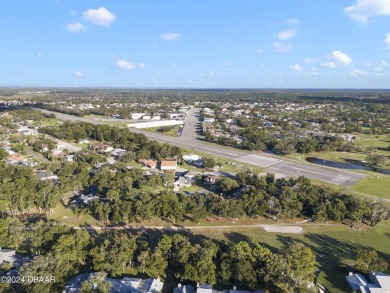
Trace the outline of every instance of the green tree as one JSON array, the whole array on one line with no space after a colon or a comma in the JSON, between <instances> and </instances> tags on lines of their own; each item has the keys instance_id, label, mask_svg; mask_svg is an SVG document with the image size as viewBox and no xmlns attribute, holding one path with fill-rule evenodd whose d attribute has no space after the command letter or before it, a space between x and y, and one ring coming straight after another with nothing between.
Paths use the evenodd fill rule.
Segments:
<instances>
[{"instance_id":1,"label":"green tree","mask_svg":"<svg viewBox=\"0 0 390 293\"><path fill-rule=\"evenodd\" d=\"M371 249L358 248L356 253L357 255L355 263L355 268L360 271L364 273L377 272L383 272L387 270L388 266L387 260L379 256L375 250Z\"/></svg>"},{"instance_id":2,"label":"green tree","mask_svg":"<svg viewBox=\"0 0 390 293\"><path fill-rule=\"evenodd\" d=\"M98 272L91 276L90 280L87 280L82 283L82 288L81 286L80 292L85 293L111 293L112 283L108 281L106 281L107 274L104 272Z\"/></svg>"}]
</instances>

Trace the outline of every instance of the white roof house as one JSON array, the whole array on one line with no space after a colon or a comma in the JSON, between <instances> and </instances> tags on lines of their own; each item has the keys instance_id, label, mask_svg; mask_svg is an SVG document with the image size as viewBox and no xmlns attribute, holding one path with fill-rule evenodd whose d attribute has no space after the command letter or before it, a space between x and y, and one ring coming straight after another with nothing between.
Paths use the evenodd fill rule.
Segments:
<instances>
[{"instance_id":1,"label":"white roof house","mask_svg":"<svg viewBox=\"0 0 390 293\"><path fill-rule=\"evenodd\" d=\"M4 249L0 248L0 266L3 262L7 262L11 264L12 265L16 260L15 253L17 252L14 250L8 249Z\"/></svg>"},{"instance_id":2,"label":"white roof house","mask_svg":"<svg viewBox=\"0 0 390 293\"><path fill-rule=\"evenodd\" d=\"M195 292L200 293L213 293L213 285L209 284L201 284L197 286L197 291Z\"/></svg>"},{"instance_id":3,"label":"white roof house","mask_svg":"<svg viewBox=\"0 0 390 293\"><path fill-rule=\"evenodd\" d=\"M353 274L351 271L348 276L345 277L348 284L352 290L361 292L362 293L386 293L390 292L390 276L387 275L381 272L374 272L370 273L370 279L371 283L367 281L365 277L360 274Z\"/></svg>"},{"instance_id":4,"label":"white roof house","mask_svg":"<svg viewBox=\"0 0 390 293\"><path fill-rule=\"evenodd\" d=\"M57 180L59 179L58 176L50 172L39 172L41 173L37 173L37 177L43 181L48 180Z\"/></svg>"},{"instance_id":5,"label":"white roof house","mask_svg":"<svg viewBox=\"0 0 390 293\"><path fill-rule=\"evenodd\" d=\"M197 155L191 154L185 154L187 155L183 155L182 158L184 161L191 164L192 161L196 161L200 159L201 157Z\"/></svg>"},{"instance_id":6,"label":"white roof house","mask_svg":"<svg viewBox=\"0 0 390 293\"><path fill-rule=\"evenodd\" d=\"M110 282L112 285L111 292L120 293L160 293L164 284L159 277L157 279L149 278L150 279L130 278L126 277L122 279L116 279L104 277L105 281ZM95 272L90 274L84 274L78 275L72 278L68 283L63 293L79 293L83 282L86 281L91 282L93 277L97 276Z\"/></svg>"},{"instance_id":7,"label":"white roof house","mask_svg":"<svg viewBox=\"0 0 390 293\"><path fill-rule=\"evenodd\" d=\"M190 285L183 285L180 283L179 282L178 287L174 288L173 293L195 293L195 287Z\"/></svg>"}]
</instances>

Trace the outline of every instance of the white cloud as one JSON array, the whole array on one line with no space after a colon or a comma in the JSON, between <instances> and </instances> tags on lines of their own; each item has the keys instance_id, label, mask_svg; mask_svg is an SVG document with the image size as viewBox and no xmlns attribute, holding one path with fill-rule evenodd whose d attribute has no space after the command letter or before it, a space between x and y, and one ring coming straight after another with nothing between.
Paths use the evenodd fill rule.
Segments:
<instances>
[{"instance_id":1,"label":"white cloud","mask_svg":"<svg viewBox=\"0 0 390 293\"><path fill-rule=\"evenodd\" d=\"M336 50L331 53L326 55L325 57L329 59L331 59L332 60L321 64L322 67L329 68L335 68L341 66L348 66L352 63L352 59L346 54L340 51Z\"/></svg>"},{"instance_id":2,"label":"white cloud","mask_svg":"<svg viewBox=\"0 0 390 293\"><path fill-rule=\"evenodd\" d=\"M336 62L328 62L321 64L322 67L329 68L335 68L338 66L334 63Z\"/></svg>"},{"instance_id":3,"label":"white cloud","mask_svg":"<svg viewBox=\"0 0 390 293\"><path fill-rule=\"evenodd\" d=\"M290 65L289 68L294 71L302 71L303 70L301 66L298 64L294 64L296 65Z\"/></svg>"},{"instance_id":4,"label":"white cloud","mask_svg":"<svg viewBox=\"0 0 390 293\"><path fill-rule=\"evenodd\" d=\"M136 68L136 66L132 63L123 59L118 59L120 60L117 60L116 64L119 68L127 70L132 70Z\"/></svg>"},{"instance_id":5,"label":"white cloud","mask_svg":"<svg viewBox=\"0 0 390 293\"><path fill-rule=\"evenodd\" d=\"M264 50L260 48L259 48L255 51L259 54L260 54L264 52Z\"/></svg>"},{"instance_id":6,"label":"white cloud","mask_svg":"<svg viewBox=\"0 0 390 293\"><path fill-rule=\"evenodd\" d=\"M138 66L143 69L144 68L146 67L144 63L141 62L141 64L140 62Z\"/></svg>"},{"instance_id":7,"label":"white cloud","mask_svg":"<svg viewBox=\"0 0 390 293\"><path fill-rule=\"evenodd\" d=\"M381 66L386 67L384 68L389 68L390 66L390 64L385 61L386 60L381 60L380 64L381 62Z\"/></svg>"},{"instance_id":8,"label":"white cloud","mask_svg":"<svg viewBox=\"0 0 390 293\"><path fill-rule=\"evenodd\" d=\"M77 71L73 73L75 74L74 75L78 77L82 77L83 75L84 74L78 71Z\"/></svg>"},{"instance_id":9,"label":"white cloud","mask_svg":"<svg viewBox=\"0 0 390 293\"><path fill-rule=\"evenodd\" d=\"M44 54L40 52L39 52L36 54L37 58L41 58L40 59L44 57Z\"/></svg>"},{"instance_id":10,"label":"white cloud","mask_svg":"<svg viewBox=\"0 0 390 293\"><path fill-rule=\"evenodd\" d=\"M333 59L334 62L332 63L335 63L339 65L347 66L351 64L352 62L352 60L349 56L342 52L337 50L335 51L334 51L330 54L325 57L332 59Z\"/></svg>"},{"instance_id":11,"label":"white cloud","mask_svg":"<svg viewBox=\"0 0 390 293\"><path fill-rule=\"evenodd\" d=\"M369 74L367 73L369 72L356 69L353 69L352 71L348 73L349 76L356 77L366 76Z\"/></svg>"},{"instance_id":12,"label":"white cloud","mask_svg":"<svg viewBox=\"0 0 390 293\"><path fill-rule=\"evenodd\" d=\"M386 35L385 42L387 46L386 49L390 49L390 33L387 33Z\"/></svg>"},{"instance_id":13,"label":"white cloud","mask_svg":"<svg viewBox=\"0 0 390 293\"><path fill-rule=\"evenodd\" d=\"M288 19L286 20L287 24L293 25L297 25L301 22L297 19Z\"/></svg>"},{"instance_id":14,"label":"white cloud","mask_svg":"<svg viewBox=\"0 0 390 293\"><path fill-rule=\"evenodd\" d=\"M84 20L92 23L99 26L109 26L112 22L116 20L116 16L110 12L110 11L103 7L101 7L97 9L88 9L88 10L84 12L82 16Z\"/></svg>"},{"instance_id":15,"label":"white cloud","mask_svg":"<svg viewBox=\"0 0 390 293\"><path fill-rule=\"evenodd\" d=\"M291 50L292 49L292 45L291 44L287 44L280 42L274 42L273 44L276 52L287 52Z\"/></svg>"},{"instance_id":16,"label":"white cloud","mask_svg":"<svg viewBox=\"0 0 390 293\"><path fill-rule=\"evenodd\" d=\"M78 33L85 29L85 25L78 22L74 22L76 23L70 23L65 26L66 29L71 32Z\"/></svg>"},{"instance_id":17,"label":"white cloud","mask_svg":"<svg viewBox=\"0 0 390 293\"><path fill-rule=\"evenodd\" d=\"M343 11L353 19L363 24L367 23L370 18L377 16L390 16L390 0L357 0L356 4L352 6L346 7Z\"/></svg>"},{"instance_id":18,"label":"white cloud","mask_svg":"<svg viewBox=\"0 0 390 293\"><path fill-rule=\"evenodd\" d=\"M282 31L278 33L277 37L282 40L290 39L291 38L295 36L296 34L296 30L294 29L290 29L288 30Z\"/></svg>"},{"instance_id":19,"label":"white cloud","mask_svg":"<svg viewBox=\"0 0 390 293\"><path fill-rule=\"evenodd\" d=\"M171 41L177 39L178 39L182 36L178 33L165 33L160 35L160 38L166 41Z\"/></svg>"}]
</instances>

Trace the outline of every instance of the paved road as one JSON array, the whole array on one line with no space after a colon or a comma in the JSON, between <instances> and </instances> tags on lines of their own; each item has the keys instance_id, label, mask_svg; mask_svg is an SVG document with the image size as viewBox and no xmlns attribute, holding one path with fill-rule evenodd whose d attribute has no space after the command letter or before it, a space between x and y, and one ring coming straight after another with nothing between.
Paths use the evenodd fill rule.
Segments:
<instances>
[{"instance_id":1,"label":"paved road","mask_svg":"<svg viewBox=\"0 0 390 293\"><path fill-rule=\"evenodd\" d=\"M197 136L196 129L197 123L199 123L198 117L197 116L199 113L200 108L192 108L187 111L186 117L184 123L184 127L181 133L181 137L184 138L196 138Z\"/></svg>"},{"instance_id":2,"label":"paved road","mask_svg":"<svg viewBox=\"0 0 390 293\"><path fill-rule=\"evenodd\" d=\"M41 154L33 151L33 150L30 149L26 149L26 151L30 156L34 158L38 161L44 163L49 163L52 161L50 161Z\"/></svg>"},{"instance_id":3,"label":"paved road","mask_svg":"<svg viewBox=\"0 0 390 293\"><path fill-rule=\"evenodd\" d=\"M183 148L197 150L209 154L225 158L231 160L247 163L265 168L266 170L274 173L279 177L291 177L304 176L308 178L343 186L350 187L366 176L365 175L345 170L326 167L303 162L299 162L282 158L277 156L268 155L261 152L249 152L236 149L223 147L213 144L205 143L197 137L192 136L191 131L187 130L188 135L180 137L172 137L161 134L143 131L138 129L132 129L132 131L142 133L150 139L176 145ZM79 121L83 121L96 124L106 124L98 119L93 119L73 116L55 112L52 112L60 119L64 120ZM191 113L193 116L196 112L195 108ZM43 112L51 112L49 111L43 110ZM189 112L186 116L190 116Z\"/></svg>"}]
</instances>

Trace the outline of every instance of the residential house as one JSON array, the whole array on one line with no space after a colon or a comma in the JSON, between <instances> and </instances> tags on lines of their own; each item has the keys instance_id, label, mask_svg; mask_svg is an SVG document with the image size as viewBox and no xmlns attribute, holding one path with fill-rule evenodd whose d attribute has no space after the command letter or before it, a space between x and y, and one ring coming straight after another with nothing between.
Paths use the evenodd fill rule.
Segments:
<instances>
[{"instance_id":1,"label":"residential house","mask_svg":"<svg viewBox=\"0 0 390 293\"><path fill-rule=\"evenodd\" d=\"M158 162L154 160L150 159L148 160L140 160L139 162L143 164L146 168L147 167L151 169L153 169L157 168L157 164Z\"/></svg>"},{"instance_id":2,"label":"residential house","mask_svg":"<svg viewBox=\"0 0 390 293\"><path fill-rule=\"evenodd\" d=\"M38 135L38 132L36 130L26 126L20 126L17 130L18 133L22 135L30 136L34 136Z\"/></svg>"},{"instance_id":3,"label":"residential house","mask_svg":"<svg viewBox=\"0 0 390 293\"><path fill-rule=\"evenodd\" d=\"M9 145L4 146L2 148L10 155L14 155L15 153Z\"/></svg>"},{"instance_id":4,"label":"residential house","mask_svg":"<svg viewBox=\"0 0 390 293\"><path fill-rule=\"evenodd\" d=\"M40 152L44 152L49 151L48 144L42 144L41 147Z\"/></svg>"},{"instance_id":5,"label":"residential house","mask_svg":"<svg viewBox=\"0 0 390 293\"><path fill-rule=\"evenodd\" d=\"M99 198L97 197L99 196L94 195L91 193L90 193L86 195L82 194L76 199L76 202L81 203L85 204L83 205L88 205L90 201L92 201Z\"/></svg>"},{"instance_id":6,"label":"residential house","mask_svg":"<svg viewBox=\"0 0 390 293\"><path fill-rule=\"evenodd\" d=\"M30 167L34 167L38 165L40 163L33 161L25 161L21 162L21 165Z\"/></svg>"},{"instance_id":7,"label":"residential house","mask_svg":"<svg viewBox=\"0 0 390 293\"><path fill-rule=\"evenodd\" d=\"M126 150L122 149L116 149L112 151L111 155L118 158L119 157L124 156L122 155L126 154Z\"/></svg>"},{"instance_id":8,"label":"residential house","mask_svg":"<svg viewBox=\"0 0 390 293\"><path fill-rule=\"evenodd\" d=\"M195 293L195 287L190 285L183 285L180 283L179 282L178 287L174 288L173 293Z\"/></svg>"},{"instance_id":9,"label":"residential house","mask_svg":"<svg viewBox=\"0 0 390 293\"><path fill-rule=\"evenodd\" d=\"M197 288L196 292L199 293L213 293L213 285L209 284L199 284L198 282L197 287Z\"/></svg>"},{"instance_id":10,"label":"residential house","mask_svg":"<svg viewBox=\"0 0 390 293\"><path fill-rule=\"evenodd\" d=\"M360 293L381 293L390 292L390 276L387 275L381 272L373 272L369 274L370 282L367 281L365 277L360 274L355 274L351 272L345 277L347 282L351 289Z\"/></svg>"},{"instance_id":11,"label":"residential house","mask_svg":"<svg viewBox=\"0 0 390 293\"><path fill-rule=\"evenodd\" d=\"M211 123L215 122L215 118L209 117L205 118L207 117L204 118L204 123Z\"/></svg>"},{"instance_id":12,"label":"residential house","mask_svg":"<svg viewBox=\"0 0 390 293\"><path fill-rule=\"evenodd\" d=\"M177 161L176 159L172 160L167 160L161 159L160 162L160 169L163 170L176 170L177 166Z\"/></svg>"},{"instance_id":13,"label":"residential house","mask_svg":"<svg viewBox=\"0 0 390 293\"><path fill-rule=\"evenodd\" d=\"M58 176L50 172L44 171L46 172L43 172L37 173L37 177L43 181L48 180L57 180L59 179Z\"/></svg>"},{"instance_id":14,"label":"residential house","mask_svg":"<svg viewBox=\"0 0 390 293\"><path fill-rule=\"evenodd\" d=\"M219 176L211 174L208 174L204 176L204 184L205 184L209 185L211 189L215 189L214 188L219 179Z\"/></svg>"},{"instance_id":15,"label":"residential house","mask_svg":"<svg viewBox=\"0 0 390 293\"><path fill-rule=\"evenodd\" d=\"M81 141L80 139L78 143L80 144L89 143L91 142L87 139L82 139Z\"/></svg>"},{"instance_id":16,"label":"residential house","mask_svg":"<svg viewBox=\"0 0 390 293\"><path fill-rule=\"evenodd\" d=\"M111 288L111 292L120 293L160 293L164 284L159 277L156 279L150 278L145 280L138 278L130 278L126 277L122 279L107 278L105 275L104 279L106 282L110 282L112 286ZM99 277L96 273L87 274L81 274L74 277L69 281L64 290L63 293L79 293L83 282L92 282L94 277Z\"/></svg>"},{"instance_id":17,"label":"residential house","mask_svg":"<svg viewBox=\"0 0 390 293\"><path fill-rule=\"evenodd\" d=\"M184 187L188 187L192 185L192 182L190 178L185 178L184 176L180 176L180 178L179 176L175 182L174 183L174 187L175 185L176 189Z\"/></svg>"},{"instance_id":18,"label":"residential house","mask_svg":"<svg viewBox=\"0 0 390 293\"><path fill-rule=\"evenodd\" d=\"M14 164L12 163L21 163L27 161L27 158L21 155L17 154L13 154L13 155L8 156L6 160L6 162L10 164L10 163Z\"/></svg>"},{"instance_id":19,"label":"residential house","mask_svg":"<svg viewBox=\"0 0 390 293\"><path fill-rule=\"evenodd\" d=\"M190 164L194 161L199 160L201 157L197 155L191 154L185 154L187 155L183 155L182 158L183 160L189 164Z\"/></svg>"},{"instance_id":20,"label":"residential house","mask_svg":"<svg viewBox=\"0 0 390 293\"><path fill-rule=\"evenodd\" d=\"M145 114L146 113L131 113L130 116L131 114L131 119L134 120L138 120L142 118Z\"/></svg>"},{"instance_id":21,"label":"residential house","mask_svg":"<svg viewBox=\"0 0 390 293\"><path fill-rule=\"evenodd\" d=\"M60 149L53 149L52 152L52 157L61 158L63 158L67 155Z\"/></svg>"},{"instance_id":22,"label":"residential house","mask_svg":"<svg viewBox=\"0 0 390 293\"><path fill-rule=\"evenodd\" d=\"M0 248L0 265L4 263L10 263L12 267L13 265L16 260L17 259L15 255L16 251L14 250L8 249L4 249Z\"/></svg>"},{"instance_id":23,"label":"residential house","mask_svg":"<svg viewBox=\"0 0 390 293\"><path fill-rule=\"evenodd\" d=\"M99 143L95 145L94 144L93 149L99 152L106 152L104 153L110 152L114 150L112 146L108 144L100 143Z\"/></svg>"},{"instance_id":24,"label":"residential house","mask_svg":"<svg viewBox=\"0 0 390 293\"><path fill-rule=\"evenodd\" d=\"M190 181L192 183L193 181L194 183L196 179L196 175L195 173L191 171L187 171L184 175L184 177Z\"/></svg>"},{"instance_id":25,"label":"residential house","mask_svg":"<svg viewBox=\"0 0 390 293\"><path fill-rule=\"evenodd\" d=\"M66 155L65 158L67 162L75 162L76 160L74 155Z\"/></svg>"}]
</instances>

